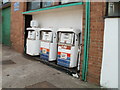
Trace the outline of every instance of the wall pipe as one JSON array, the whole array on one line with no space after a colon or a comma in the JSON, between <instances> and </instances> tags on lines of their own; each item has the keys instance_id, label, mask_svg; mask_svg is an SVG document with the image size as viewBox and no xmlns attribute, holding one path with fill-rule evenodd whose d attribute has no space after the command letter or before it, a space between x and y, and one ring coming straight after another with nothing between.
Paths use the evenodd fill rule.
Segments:
<instances>
[{"instance_id":1,"label":"wall pipe","mask_svg":"<svg viewBox=\"0 0 120 90\"><path fill-rule=\"evenodd\" d=\"M86 78L87 78L88 66L88 55L89 51L90 37L90 0L86 0L86 13L85 26L84 39L84 57L82 65L82 79L83 81L87 81Z\"/></svg>"}]
</instances>

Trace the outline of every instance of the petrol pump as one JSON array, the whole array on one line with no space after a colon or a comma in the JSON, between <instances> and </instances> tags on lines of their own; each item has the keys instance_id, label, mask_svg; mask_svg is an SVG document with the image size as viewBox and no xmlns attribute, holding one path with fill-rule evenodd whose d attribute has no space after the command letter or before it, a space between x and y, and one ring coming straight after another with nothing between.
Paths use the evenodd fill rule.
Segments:
<instances>
[{"instance_id":1,"label":"petrol pump","mask_svg":"<svg viewBox=\"0 0 120 90\"><path fill-rule=\"evenodd\" d=\"M41 28L40 35L41 35L40 42L40 58L45 60L52 61L56 60L57 56L57 36L56 31L50 28Z\"/></svg>"},{"instance_id":2,"label":"petrol pump","mask_svg":"<svg viewBox=\"0 0 120 90\"><path fill-rule=\"evenodd\" d=\"M78 58L79 54L78 53L79 49L80 37L80 30L73 29L69 28L60 28L60 30L59 28L57 32L58 34L58 49L57 64L59 65L70 68L77 67L77 63L79 66L78 62L80 63L79 59Z\"/></svg>"},{"instance_id":3,"label":"petrol pump","mask_svg":"<svg viewBox=\"0 0 120 90\"><path fill-rule=\"evenodd\" d=\"M37 21L33 20L32 20L30 24L31 27L29 28L27 28L28 34L26 45L26 54L33 56L35 56L39 55L40 39L40 28L38 28L38 24Z\"/></svg>"}]
</instances>

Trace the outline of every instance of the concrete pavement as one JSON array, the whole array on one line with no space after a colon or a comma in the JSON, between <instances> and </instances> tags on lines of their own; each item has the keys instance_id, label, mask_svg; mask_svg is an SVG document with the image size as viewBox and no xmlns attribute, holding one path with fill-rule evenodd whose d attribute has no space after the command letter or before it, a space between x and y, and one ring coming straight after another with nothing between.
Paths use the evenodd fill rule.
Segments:
<instances>
[{"instance_id":1,"label":"concrete pavement","mask_svg":"<svg viewBox=\"0 0 120 90\"><path fill-rule=\"evenodd\" d=\"M2 65L2 87L5 88L24 88L30 85L37 84L35 83L42 82L48 82L53 85L57 87L58 88L99 88L99 86L97 86L90 84L89 83L80 81L80 79L77 79L60 71L57 70L42 63L41 62L26 58L21 54L16 52L10 48L6 46L3 46L2 60L4 61L7 60L11 60L17 64Z\"/></svg>"}]
</instances>

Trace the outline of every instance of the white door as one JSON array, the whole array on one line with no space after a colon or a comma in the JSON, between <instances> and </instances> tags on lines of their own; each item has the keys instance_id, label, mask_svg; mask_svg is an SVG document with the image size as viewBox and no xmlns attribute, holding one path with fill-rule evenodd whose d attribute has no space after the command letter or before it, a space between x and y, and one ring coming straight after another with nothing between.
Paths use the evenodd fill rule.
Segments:
<instances>
[{"instance_id":1,"label":"white door","mask_svg":"<svg viewBox=\"0 0 120 90\"><path fill-rule=\"evenodd\" d=\"M104 39L103 54L102 65L101 74L101 78L100 82L101 86L108 88L118 88L118 28L119 30L118 26L120 26L120 24L117 23L120 22L120 17L119 19L117 18L106 18L105 21L105 26L104 35Z\"/></svg>"}]
</instances>

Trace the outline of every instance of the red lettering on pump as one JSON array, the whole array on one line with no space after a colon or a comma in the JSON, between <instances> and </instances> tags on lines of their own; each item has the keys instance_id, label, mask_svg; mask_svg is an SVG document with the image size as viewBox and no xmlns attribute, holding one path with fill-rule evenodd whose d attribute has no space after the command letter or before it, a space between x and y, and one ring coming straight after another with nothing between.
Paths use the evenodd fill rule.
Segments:
<instances>
[{"instance_id":1,"label":"red lettering on pump","mask_svg":"<svg viewBox=\"0 0 120 90\"><path fill-rule=\"evenodd\" d=\"M62 45L58 45L63 49L66 49L71 50L71 46Z\"/></svg>"}]
</instances>

